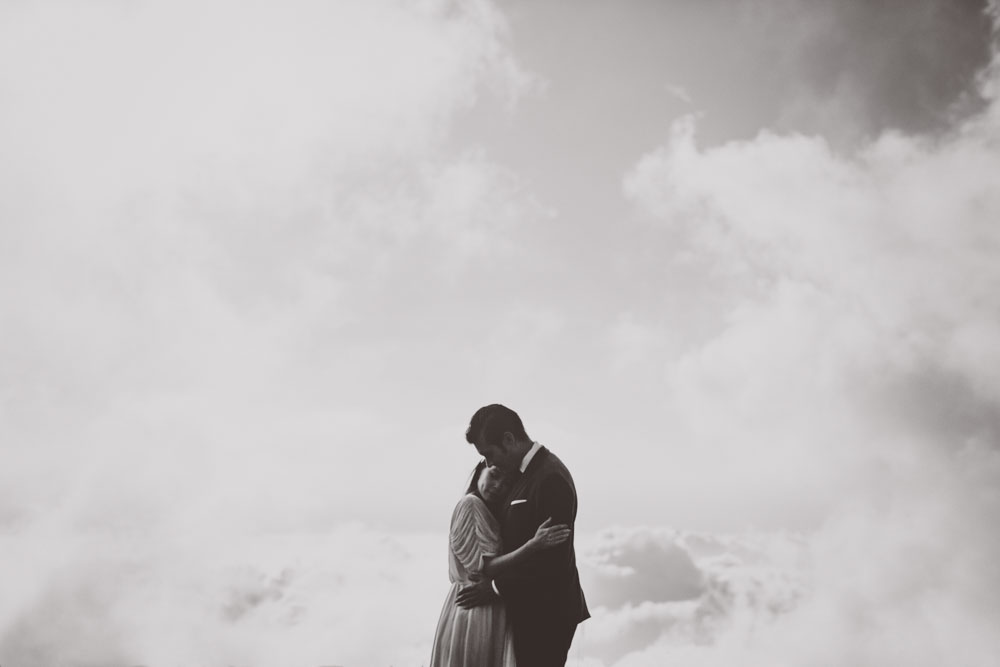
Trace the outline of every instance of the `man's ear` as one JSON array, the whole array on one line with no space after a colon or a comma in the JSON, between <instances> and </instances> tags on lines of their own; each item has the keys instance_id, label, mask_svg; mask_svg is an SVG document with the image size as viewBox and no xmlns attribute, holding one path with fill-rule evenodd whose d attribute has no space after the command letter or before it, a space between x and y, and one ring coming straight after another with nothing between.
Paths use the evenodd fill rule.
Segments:
<instances>
[{"instance_id":1,"label":"man's ear","mask_svg":"<svg viewBox=\"0 0 1000 667\"><path fill-rule=\"evenodd\" d=\"M506 451L512 451L515 445L516 440L511 432L504 432L502 439L503 446Z\"/></svg>"}]
</instances>

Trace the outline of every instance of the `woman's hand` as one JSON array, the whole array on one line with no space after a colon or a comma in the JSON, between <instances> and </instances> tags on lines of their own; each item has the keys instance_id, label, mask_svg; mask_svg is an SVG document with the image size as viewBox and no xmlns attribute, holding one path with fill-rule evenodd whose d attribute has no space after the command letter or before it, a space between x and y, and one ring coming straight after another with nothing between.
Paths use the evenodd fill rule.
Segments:
<instances>
[{"instance_id":1,"label":"woman's hand","mask_svg":"<svg viewBox=\"0 0 1000 667\"><path fill-rule=\"evenodd\" d=\"M535 534L529 541L533 549L547 549L559 545L569 539L572 530L565 524L551 525L552 520L550 516L540 525Z\"/></svg>"}]
</instances>

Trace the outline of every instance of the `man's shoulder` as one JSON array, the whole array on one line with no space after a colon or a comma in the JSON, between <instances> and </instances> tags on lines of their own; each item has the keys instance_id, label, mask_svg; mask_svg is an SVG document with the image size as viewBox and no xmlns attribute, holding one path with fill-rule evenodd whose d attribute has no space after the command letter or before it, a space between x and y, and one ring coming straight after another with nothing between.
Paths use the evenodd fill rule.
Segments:
<instances>
[{"instance_id":1,"label":"man's shoulder","mask_svg":"<svg viewBox=\"0 0 1000 667\"><path fill-rule=\"evenodd\" d=\"M544 448L539 452L540 456L537 479L540 481L545 478L555 475L566 478L572 484L572 476L568 469L559 457L546 448Z\"/></svg>"},{"instance_id":2,"label":"man's shoulder","mask_svg":"<svg viewBox=\"0 0 1000 667\"><path fill-rule=\"evenodd\" d=\"M551 450L544 446L539 453L544 455L541 459L542 464L547 467L555 468L568 471L565 465L559 457Z\"/></svg>"}]
</instances>

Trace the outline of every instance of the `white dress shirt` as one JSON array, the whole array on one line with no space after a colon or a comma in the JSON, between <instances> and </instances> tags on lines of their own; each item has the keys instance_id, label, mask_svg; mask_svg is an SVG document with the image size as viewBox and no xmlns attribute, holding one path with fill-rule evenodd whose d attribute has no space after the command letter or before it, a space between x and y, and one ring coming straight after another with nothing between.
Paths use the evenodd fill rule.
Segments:
<instances>
[{"instance_id":1,"label":"white dress shirt","mask_svg":"<svg viewBox=\"0 0 1000 667\"><path fill-rule=\"evenodd\" d=\"M523 474L530 463L541 447L540 443L534 440L532 446L524 456L520 465L520 472Z\"/></svg>"},{"instance_id":2,"label":"white dress shirt","mask_svg":"<svg viewBox=\"0 0 1000 667\"><path fill-rule=\"evenodd\" d=\"M530 463L541 447L540 443L537 441L533 441L532 446L526 453L522 459L519 469L522 474L523 474ZM494 591L499 596L500 594L498 589L494 580L491 579L491 584Z\"/></svg>"}]
</instances>

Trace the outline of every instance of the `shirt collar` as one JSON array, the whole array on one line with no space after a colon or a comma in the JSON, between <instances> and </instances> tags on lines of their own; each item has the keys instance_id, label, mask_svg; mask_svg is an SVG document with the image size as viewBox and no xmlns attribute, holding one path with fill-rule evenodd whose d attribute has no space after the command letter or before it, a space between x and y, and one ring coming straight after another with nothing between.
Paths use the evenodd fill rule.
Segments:
<instances>
[{"instance_id":1,"label":"shirt collar","mask_svg":"<svg viewBox=\"0 0 1000 667\"><path fill-rule=\"evenodd\" d=\"M532 446L524 456L520 465L520 472L524 473L530 463L541 447L540 443L534 440Z\"/></svg>"}]
</instances>

